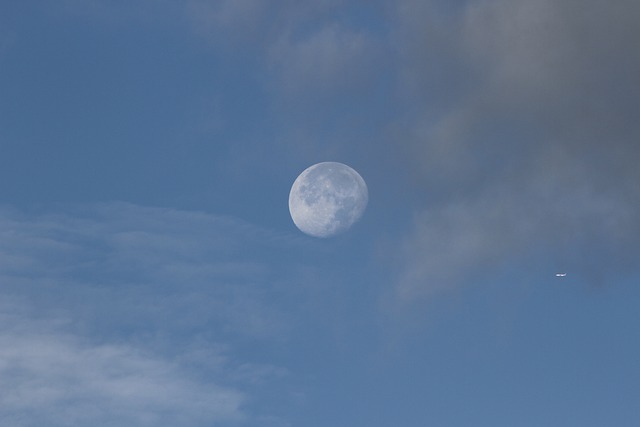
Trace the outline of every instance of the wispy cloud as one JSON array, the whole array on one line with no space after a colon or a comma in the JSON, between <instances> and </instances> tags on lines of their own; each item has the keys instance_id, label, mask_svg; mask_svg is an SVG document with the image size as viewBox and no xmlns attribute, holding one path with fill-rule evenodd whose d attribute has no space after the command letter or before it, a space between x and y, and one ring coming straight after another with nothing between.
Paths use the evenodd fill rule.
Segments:
<instances>
[{"instance_id":1,"label":"wispy cloud","mask_svg":"<svg viewBox=\"0 0 640 427\"><path fill-rule=\"evenodd\" d=\"M257 1L224 1L215 3L193 0L190 5L188 14L196 31L212 42L212 48L219 52L227 53L230 61L245 60L244 67L251 67L267 99L265 113L269 115L271 125L277 127L278 137L275 143L284 145L283 156L303 155L325 157L329 151L335 154L348 145L344 143L345 135L353 133L354 122L360 122L360 126L369 128L372 119L365 114L371 106L382 108L387 103L379 96L389 85L385 72L389 70L390 50L380 28L365 24L370 16L380 17L382 8L375 2L351 2L342 0L293 2L282 0L271 2L268 7ZM261 138L252 148L243 151L243 157L262 149L263 143Z\"/></svg>"},{"instance_id":2,"label":"wispy cloud","mask_svg":"<svg viewBox=\"0 0 640 427\"><path fill-rule=\"evenodd\" d=\"M303 38L295 38L285 34L269 48L269 66L276 74L277 88L281 95L303 97L313 93L317 95L340 90L343 95L360 87L369 77L374 53L371 39L367 34L343 28L330 24Z\"/></svg>"},{"instance_id":3,"label":"wispy cloud","mask_svg":"<svg viewBox=\"0 0 640 427\"><path fill-rule=\"evenodd\" d=\"M282 342L287 339L293 306L288 303L287 289L298 283L293 263L290 274L283 274L276 253L297 247L298 242L236 220L201 213L135 206L124 202L88 206L64 207L54 213L30 214L6 208L0 215L0 296L4 302L0 307L0 380L4 385L0 394L0 419L16 426L47 425L208 425L270 416L251 410L252 389L287 376L286 370L255 354L248 358L233 355L238 343Z\"/></svg>"},{"instance_id":4,"label":"wispy cloud","mask_svg":"<svg viewBox=\"0 0 640 427\"><path fill-rule=\"evenodd\" d=\"M226 0L215 2L209 2L205 0L188 0L187 5L187 15L199 33L209 38L213 45L221 49L238 48L264 52L267 47L285 34L294 34L301 31L306 32L311 28L316 28L338 14L347 2L343 0L333 0L317 2L307 0L296 2L285 0L277 0L266 4L257 0L242 0L238 1Z\"/></svg>"},{"instance_id":5,"label":"wispy cloud","mask_svg":"<svg viewBox=\"0 0 640 427\"><path fill-rule=\"evenodd\" d=\"M65 331L63 325L55 325L55 319L31 320L27 312L8 308L3 304L0 316L2 323L0 330L0 380L3 386L0 392L0 418L4 424L25 427L45 424L55 426L108 425L121 424L141 426L206 425L217 422L242 419L243 414L240 408L245 398L242 392L196 376L190 370L171 360L126 343L97 344Z\"/></svg>"}]
</instances>

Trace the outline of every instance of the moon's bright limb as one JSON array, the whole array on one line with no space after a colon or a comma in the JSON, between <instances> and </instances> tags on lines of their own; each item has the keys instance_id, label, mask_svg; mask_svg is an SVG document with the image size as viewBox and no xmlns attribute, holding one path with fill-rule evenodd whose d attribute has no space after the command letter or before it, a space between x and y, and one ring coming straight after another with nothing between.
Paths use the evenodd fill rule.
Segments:
<instances>
[{"instance_id":1,"label":"moon's bright limb","mask_svg":"<svg viewBox=\"0 0 640 427\"><path fill-rule=\"evenodd\" d=\"M329 237L345 231L358 221L364 212L368 202L368 192L365 180L354 170L345 164L334 162L322 162L309 167L300 174L294 182L289 195L289 208L291 216L296 226L305 233L315 237Z\"/></svg>"}]
</instances>

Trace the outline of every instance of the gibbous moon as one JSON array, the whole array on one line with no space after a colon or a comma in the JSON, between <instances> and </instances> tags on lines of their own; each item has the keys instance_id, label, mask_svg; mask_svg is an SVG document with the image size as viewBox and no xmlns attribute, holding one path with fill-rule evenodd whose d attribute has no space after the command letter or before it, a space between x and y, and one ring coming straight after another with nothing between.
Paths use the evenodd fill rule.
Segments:
<instances>
[{"instance_id":1,"label":"gibbous moon","mask_svg":"<svg viewBox=\"0 0 640 427\"><path fill-rule=\"evenodd\" d=\"M289 195L289 210L294 223L302 232L315 237L329 237L344 232L360 219L368 203L368 191L365 181L355 170L344 164L335 162L322 162L309 167L300 174L294 182Z\"/></svg>"}]
</instances>

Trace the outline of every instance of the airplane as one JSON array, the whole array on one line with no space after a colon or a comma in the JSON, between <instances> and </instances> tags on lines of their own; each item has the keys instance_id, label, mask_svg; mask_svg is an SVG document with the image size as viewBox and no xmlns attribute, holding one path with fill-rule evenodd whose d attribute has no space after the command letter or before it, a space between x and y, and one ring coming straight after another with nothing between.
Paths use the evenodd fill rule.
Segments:
<instances>
[{"instance_id":1,"label":"airplane","mask_svg":"<svg viewBox=\"0 0 640 427\"><path fill-rule=\"evenodd\" d=\"M564 273L556 273L555 276L558 277L564 277L568 274Z\"/></svg>"}]
</instances>

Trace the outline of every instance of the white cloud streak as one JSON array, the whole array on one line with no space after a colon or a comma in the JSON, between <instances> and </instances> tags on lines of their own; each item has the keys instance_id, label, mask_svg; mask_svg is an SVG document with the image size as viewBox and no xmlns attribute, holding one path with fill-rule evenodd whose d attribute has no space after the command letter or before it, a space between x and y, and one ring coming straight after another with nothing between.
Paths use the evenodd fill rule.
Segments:
<instances>
[{"instance_id":1,"label":"white cloud streak","mask_svg":"<svg viewBox=\"0 0 640 427\"><path fill-rule=\"evenodd\" d=\"M193 212L141 207L123 202L61 209L58 213L28 215L14 210L0 211L0 297L4 302L0 307L0 418L5 424L23 427L46 424L54 426L109 425L155 426L172 425L195 426L249 423L270 414L251 412L251 390L287 376L285 370L259 358L248 359L232 356L235 344L285 340L289 329L287 298L275 298L296 280L293 275L273 276L279 265L262 251L271 246L285 251L296 246L296 242L233 219Z\"/></svg>"},{"instance_id":2,"label":"white cloud streak","mask_svg":"<svg viewBox=\"0 0 640 427\"><path fill-rule=\"evenodd\" d=\"M51 318L36 322L15 308L9 310L3 305L0 315L0 381L3 385L0 391L0 418L3 424L22 427L41 425L62 426L83 426L132 425L139 426L206 425L227 420L237 420L243 417L240 407L245 398L244 394L232 388L217 385L199 378L176 362L163 358L127 344L96 344L64 331L62 325L52 326Z\"/></svg>"}]
</instances>

